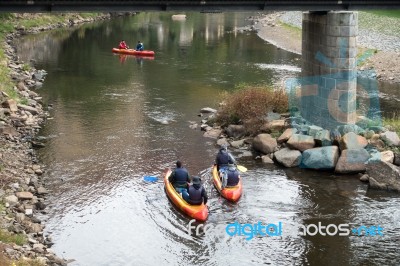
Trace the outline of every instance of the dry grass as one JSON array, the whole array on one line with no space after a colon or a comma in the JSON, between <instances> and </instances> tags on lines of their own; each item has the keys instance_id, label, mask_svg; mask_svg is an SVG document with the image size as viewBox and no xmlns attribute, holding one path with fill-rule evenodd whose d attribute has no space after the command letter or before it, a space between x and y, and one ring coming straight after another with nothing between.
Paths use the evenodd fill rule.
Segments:
<instances>
[{"instance_id":1,"label":"dry grass","mask_svg":"<svg viewBox=\"0 0 400 266\"><path fill-rule=\"evenodd\" d=\"M244 87L230 94L223 95L224 103L221 108L215 121L223 126L231 124L243 124L246 128L248 134L251 135L256 133L265 122L265 117L269 111L280 112L286 112L288 108L288 96L284 90L274 90L270 88L260 86L258 87Z\"/></svg>"}]
</instances>

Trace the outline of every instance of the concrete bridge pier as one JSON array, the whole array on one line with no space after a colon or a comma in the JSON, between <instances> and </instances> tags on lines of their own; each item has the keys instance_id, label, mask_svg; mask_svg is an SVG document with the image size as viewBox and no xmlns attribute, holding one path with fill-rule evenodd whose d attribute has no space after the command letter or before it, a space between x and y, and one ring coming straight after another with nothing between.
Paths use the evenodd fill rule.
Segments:
<instances>
[{"instance_id":1,"label":"concrete bridge pier","mask_svg":"<svg viewBox=\"0 0 400 266\"><path fill-rule=\"evenodd\" d=\"M346 11L332 11L328 12L304 12L302 26L302 72L300 81L301 83L301 112L303 117L310 122L328 129L332 129L339 125L346 124L355 124L356 120L356 88L357 84L356 71L356 58L357 54L356 37L358 33L358 13Z\"/></svg>"}]
</instances>

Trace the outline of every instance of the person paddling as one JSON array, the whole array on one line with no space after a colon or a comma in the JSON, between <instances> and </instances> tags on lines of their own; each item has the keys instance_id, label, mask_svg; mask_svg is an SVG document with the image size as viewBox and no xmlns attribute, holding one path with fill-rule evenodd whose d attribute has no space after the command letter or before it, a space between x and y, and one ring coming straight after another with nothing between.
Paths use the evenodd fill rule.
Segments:
<instances>
[{"instance_id":1,"label":"person paddling","mask_svg":"<svg viewBox=\"0 0 400 266\"><path fill-rule=\"evenodd\" d=\"M142 42L140 41L138 41L138 43L136 47L136 50L139 51L143 51L144 50L144 46Z\"/></svg>"},{"instance_id":2,"label":"person paddling","mask_svg":"<svg viewBox=\"0 0 400 266\"><path fill-rule=\"evenodd\" d=\"M190 177L188 172L187 169L182 166L182 162L178 160L176 163L176 167L173 171L169 177L169 181L174 187L177 192L181 194L186 193L187 193L187 188L190 181Z\"/></svg>"},{"instance_id":3,"label":"person paddling","mask_svg":"<svg viewBox=\"0 0 400 266\"><path fill-rule=\"evenodd\" d=\"M216 157L216 163L218 172L219 170L219 175L221 179L222 183L222 187L227 184L227 180L228 178L227 174L227 170L230 164L235 165L236 165L236 161L230 153L228 152L226 144L222 144L220 149Z\"/></svg>"},{"instance_id":4,"label":"person paddling","mask_svg":"<svg viewBox=\"0 0 400 266\"><path fill-rule=\"evenodd\" d=\"M222 188L227 187L233 187L239 184L240 178L239 172L234 164L229 164L229 165L226 171L227 176L226 181L227 182L222 184Z\"/></svg>"},{"instance_id":5,"label":"person paddling","mask_svg":"<svg viewBox=\"0 0 400 266\"><path fill-rule=\"evenodd\" d=\"M129 48L127 44L126 44L124 40L121 40L120 44L119 42L119 49L128 49Z\"/></svg>"},{"instance_id":6,"label":"person paddling","mask_svg":"<svg viewBox=\"0 0 400 266\"><path fill-rule=\"evenodd\" d=\"M202 186L200 177L196 176L194 176L192 182L192 184L188 186L187 193L182 194L184 200L190 204L193 205L200 205L204 202L205 205L208 201L208 197L205 188Z\"/></svg>"}]
</instances>

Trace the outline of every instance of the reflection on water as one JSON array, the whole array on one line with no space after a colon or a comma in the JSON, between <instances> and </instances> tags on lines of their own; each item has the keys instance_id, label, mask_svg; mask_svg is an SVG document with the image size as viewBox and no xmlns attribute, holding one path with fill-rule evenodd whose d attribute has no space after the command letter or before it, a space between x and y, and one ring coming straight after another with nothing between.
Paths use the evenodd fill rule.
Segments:
<instances>
[{"instance_id":1,"label":"reflection on water","mask_svg":"<svg viewBox=\"0 0 400 266\"><path fill-rule=\"evenodd\" d=\"M142 13L137 16L92 24L81 28L56 31L21 40L20 53L23 60L36 59L36 68L45 68L49 73L40 92L46 102L53 104L52 120L47 123L41 134L50 137L46 147L40 151L40 159L49 166L45 178L52 193L49 197L46 234L52 234L55 244L52 248L60 255L77 260L70 265L154 265L160 262L170 265L185 263L189 265L258 265L262 264L283 265L360 265L389 264L399 260L400 215L393 216L400 201L397 196L368 192L366 186L353 176L335 176L329 173L280 168L241 158L239 162L250 169L243 176L244 195L236 205L223 200L212 186L209 170L216 154L215 141L203 138L201 131L189 129L190 121L198 121L199 108L217 105L221 91L232 90L239 83L272 84L285 75L289 66L295 70L299 65L299 56L277 49L261 40L253 33L231 33L233 28L246 26L246 13L208 14L188 13L185 21L173 21L170 13ZM162 175L165 168L172 166L177 159L181 159L192 174L201 174L210 197L209 203L210 215L206 223L214 226L202 236L189 236L186 231L189 219L175 209L167 199L163 190ZM326 224L354 223L358 224L381 225L385 230L384 237L299 236L297 232L299 225L319 222ZM281 237L257 237L247 242L243 237L228 237L216 228L235 221L242 223L283 223L283 232ZM123 37L131 45L141 39L147 48L157 52L154 60L139 60L128 56L121 63L121 58L112 54L111 50ZM28 52L27 46L34 47L40 38L46 41L48 52ZM143 181L143 175L159 176L158 182L150 183Z\"/></svg>"}]
</instances>

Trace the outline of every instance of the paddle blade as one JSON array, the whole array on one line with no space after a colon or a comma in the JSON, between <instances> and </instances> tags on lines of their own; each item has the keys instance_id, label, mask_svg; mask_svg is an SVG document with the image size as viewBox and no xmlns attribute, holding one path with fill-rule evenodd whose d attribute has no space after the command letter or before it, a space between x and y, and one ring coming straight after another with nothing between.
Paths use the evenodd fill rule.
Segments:
<instances>
[{"instance_id":1,"label":"paddle blade","mask_svg":"<svg viewBox=\"0 0 400 266\"><path fill-rule=\"evenodd\" d=\"M247 170L247 168L241 165L237 165L237 169L242 172L246 172Z\"/></svg>"},{"instance_id":2,"label":"paddle blade","mask_svg":"<svg viewBox=\"0 0 400 266\"><path fill-rule=\"evenodd\" d=\"M144 176L143 179L144 181L149 182L156 182L158 181L158 177L154 176Z\"/></svg>"}]
</instances>

